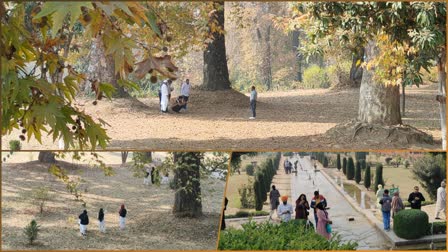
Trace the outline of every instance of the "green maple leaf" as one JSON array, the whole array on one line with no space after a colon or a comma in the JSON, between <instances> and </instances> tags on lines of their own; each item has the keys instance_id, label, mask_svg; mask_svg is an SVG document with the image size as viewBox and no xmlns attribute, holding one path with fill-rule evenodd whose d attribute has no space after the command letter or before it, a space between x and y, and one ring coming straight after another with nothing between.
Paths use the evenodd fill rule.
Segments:
<instances>
[{"instance_id":1,"label":"green maple leaf","mask_svg":"<svg viewBox=\"0 0 448 252\"><path fill-rule=\"evenodd\" d=\"M57 31L62 27L64 21L68 14L70 14L70 24L69 29L73 26L75 22L82 13L81 8L83 6L88 8L93 9L92 2L83 2L65 1L63 2L45 2L43 6L41 11L34 17L35 19L50 15L51 15L53 21L52 30L53 35L56 35Z\"/></svg>"}]
</instances>

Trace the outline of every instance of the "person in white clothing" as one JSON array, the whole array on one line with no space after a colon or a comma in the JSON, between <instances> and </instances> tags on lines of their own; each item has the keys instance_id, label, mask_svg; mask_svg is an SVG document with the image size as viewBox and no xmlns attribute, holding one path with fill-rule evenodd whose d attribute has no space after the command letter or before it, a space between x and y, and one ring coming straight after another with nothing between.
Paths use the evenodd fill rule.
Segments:
<instances>
[{"instance_id":1,"label":"person in white clothing","mask_svg":"<svg viewBox=\"0 0 448 252\"><path fill-rule=\"evenodd\" d=\"M149 168L147 169L146 169L144 178L143 183L145 185L149 185L151 180Z\"/></svg>"},{"instance_id":2,"label":"person in white clothing","mask_svg":"<svg viewBox=\"0 0 448 252\"><path fill-rule=\"evenodd\" d=\"M161 98L160 102L161 112L166 113L168 112L169 98L169 91L168 82L166 81L164 81L161 86Z\"/></svg>"},{"instance_id":3,"label":"person in white clothing","mask_svg":"<svg viewBox=\"0 0 448 252\"><path fill-rule=\"evenodd\" d=\"M277 211L279 217L281 218L282 222L287 222L291 220L291 216L293 212L293 206L287 203L288 198L289 197L285 195L281 197L282 204L279 205Z\"/></svg>"},{"instance_id":4,"label":"person in white clothing","mask_svg":"<svg viewBox=\"0 0 448 252\"><path fill-rule=\"evenodd\" d=\"M124 204L122 204L119 212L119 225L121 230L123 230L125 228L125 224L126 220L127 211Z\"/></svg>"},{"instance_id":5,"label":"person in white clothing","mask_svg":"<svg viewBox=\"0 0 448 252\"><path fill-rule=\"evenodd\" d=\"M104 212L103 208L100 208L98 215L99 228L100 232L105 233L105 227Z\"/></svg>"},{"instance_id":6,"label":"person in white clothing","mask_svg":"<svg viewBox=\"0 0 448 252\"><path fill-rule=\"evenodd\" d=\"M181 85L181 96L183 96L185 104L184 104L182 108L185 110L187 110L187 104L190 94L191 85L190 84L189 79L185 79L187 80Z\"/></svg>"},{"instance_id":7,"label":"person in white clothing","mask_svg":"<svg viewBox=\"0 0 448 252\"><path fill-rule=\"evenodd\" d=\"M161 180L161 184L169 184L169 174L167 173L163 176L162 176Z\"/></svg>"},{"instance_id":8,"label":"person in white clothing","mask_svg":"<svg viewBox=\"0 0 448 252\"><path fill-rule=\"evenodd\" d=\"M442 212L446 219L446 188L445 190L446 184L444 180L441 184L441 185L437 190L436 208L435 219L440 219L439 217L439 213Z\"/></svg>"}]
</instances>

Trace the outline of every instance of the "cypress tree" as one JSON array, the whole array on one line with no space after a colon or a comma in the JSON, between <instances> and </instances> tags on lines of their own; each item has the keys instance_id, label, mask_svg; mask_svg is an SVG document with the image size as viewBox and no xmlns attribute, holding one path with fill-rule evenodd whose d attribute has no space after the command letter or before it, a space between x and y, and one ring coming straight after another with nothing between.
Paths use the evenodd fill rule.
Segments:
<instances>
[{"instance_id":1,"label":"cypress tree","mask_svg":"<svg viewBox=\"0 0 448 252\"><path fill-rule=\"evenodd\" d=\"M341 163L340 154L337 154L337 158L336 163L338 171L342 170L341 169Z\"/></svg>"},{"instance_id":2,"label":"cypress tree","mask_svg":"<svg viewBox=\"0 0 448 252\"><path fill-rule=\"evenodd\" d=\"M354 162L352 157L349 157L348 160L347 167L347 171L346 176L348 180L353 180L355 176L355 167Z\"/></svg>"},{"instance_id":3,"label":"cypress tree","mask_svg":"<svg viewBox=\"0 0 448 252\"><path fill-rule=\"evenodd\" d=\"M323 167L328 168L328 159L325 155L323 158Z\"/></svg>"},{"instance_id":4,"label":"cypress tree","mask_svg":"<svg viewBox=\"0 0 448 252\"><path fill-rule=\"evenodd\" d=\"M347 171L347 160L345 156L342 161L342 170L344 175L346 175Z\"/></svg>"},{"instance_id":5,"label":"cypress tree","mask_svg":"<svg viewBox=\"0 0 448 252\"><path fill-rule=\"evenodd\" d=\"M371 185L371 170L370 165L367 165L366 170L364 176L364 184L367 189L369 189Z\"/></svg>"},{"instance_id":6,"label":"cypress tree","mask_svg":"<svg viewBox=\"0 0 448 252\"><path fill-rule=\"evenodd\" d=\"M360 161L356 161L355 179L355 181L358 185L361 181L361 163Z\"/></svg>"},{"instance_id":7,"label":"cypress tree","mask_svg":"<svg viewBox=\"0 0 448 252\"><path fill-rule=\"evenodd\" d=\"M376 190L377 189L379 184L380 184L384 187L383 172L383 165L380 163L379 162L376 166L376 173L375 177L374 190Z\"/></svg>"}]
</instances>

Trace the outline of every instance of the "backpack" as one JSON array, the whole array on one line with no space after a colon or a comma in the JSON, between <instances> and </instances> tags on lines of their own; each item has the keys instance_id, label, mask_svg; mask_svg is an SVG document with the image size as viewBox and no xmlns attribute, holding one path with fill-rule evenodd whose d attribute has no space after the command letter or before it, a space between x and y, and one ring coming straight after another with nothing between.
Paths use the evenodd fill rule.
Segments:
<instances>
[{"instance_id":1,"label":"backpack","mask_svg":"<svg viewBox=\"0 0 448 252\"><path fill-rule=\"evenodd\" d=\"M388 196L389 197L384 197L380 200L380 204L382 204L382 206L381 210L386 212L390 211L392 207L391 206L391 201L392 201L390 197Z\"/></svg>"}]
</instances>

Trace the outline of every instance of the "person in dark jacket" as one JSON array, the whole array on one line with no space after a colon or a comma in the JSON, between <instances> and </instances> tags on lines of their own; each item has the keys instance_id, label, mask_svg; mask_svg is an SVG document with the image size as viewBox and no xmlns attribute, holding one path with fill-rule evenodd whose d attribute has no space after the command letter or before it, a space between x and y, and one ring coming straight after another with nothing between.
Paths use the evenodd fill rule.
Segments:
<instances>
[{"instance_id":1,"label":"person in dark jacket","mask_svg":"<svg viewBox=\"0 0 448 252\"><path fill-rule=\"evenodd\" d=\"M125 228L125 224L126 220L127 211L124 204L122 204L120 209L119 212L119 221L120 229L123 230Z\"/></svg>"},{"instance_id":2,"label":"person in dark jacket","mask_svg":"<svg viewBox=\"0 0 448 252\"><path fill-rule=\"evenodd\" d=\"M151 175L150 173L151 177L151 184L155 184L155 167L152 167L151 170Z\"/></svg>"},{"instance_id":3,"label":"person in dark jacket","mask_svg":"<svg viewBox=\"0 0 448 252\"><path fill-rule=\"evenodd\" d=\"M80 232L83 237L86 236L87 228L88 223L89 225L89 219L86 210L84 210L82 214L79 215Z\"/></svg>"},{"instance_id":4,"label":"person in dark jacket","mask_svg":"<svg viewBox=\"0 0 448 252\"><path fill-rule=\"evenodd\" d=\"M411 193L408 198L408 202L411 204L411 208L414 209L421 209L421 203L426 200L425 199L423 195L419 192L419 187L417 186L414 187L414 192Z\"/></svg>"},{"instance_id":5,"label":"person in dark jacket","mask_svg":"<svg viewBox=\"0 0 448 252\"><path fill-rule=\"evenodd\" d=\"M228 200L226 196L225 198L224 207L222 215L222 217L221 230L225 230L226 226L225 221L225 212L228 202Z\"/></svg>"},{"instance_id":6,"label":"person in dark jacket","mask_svg":"<svg viewBox=\"0 0 448 252\"><path fill-rule=\"evenodd\" d=\"M380 205L381 203L381 207L383 219L384 230L389 231L390 231L390 221L392 205L392 199L389 195L389 190L385 189L384 192L382 199L379 202Z\"/></svg>"},{"instance_id":7,"label":"person in dark jacket","mask_svg":"<svg viewBox=\"0 0 448 252\"><path fill-rule=\"evenodd\" d=\"M305 194L301 194L297 200L296 201L296 206L295 210L296 216L295 214L295 219L302 219L307 220L308 218L309 212L307 211L311 208L310 207Z\"/></svg>"},{"instance_id":8,"label":"person in dark jacket","mask_svg":"<svg viewBox=\"0 0 448 252\"><path fill-rule=\"evenodd\" d=\"M100 208L98 215L99 226L100 232L105 233L105 227L104 212L103 208Z\"/></svg>"}]
</instances>

